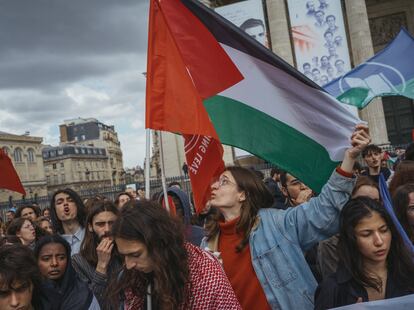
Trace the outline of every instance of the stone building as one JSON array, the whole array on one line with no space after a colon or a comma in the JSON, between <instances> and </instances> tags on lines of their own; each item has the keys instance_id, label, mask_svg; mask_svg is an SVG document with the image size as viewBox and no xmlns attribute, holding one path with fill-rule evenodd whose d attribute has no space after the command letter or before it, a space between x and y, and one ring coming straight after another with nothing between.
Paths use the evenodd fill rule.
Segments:
<instances>
[{"instance_id":1,"label":"stone building","mask_svg":"<svg viewBox=\"0 0 414 310\"><path fill-rule=\"evenodd\" d=\"M18 135L4 132L0 132L0 147L9 155L26 192L26 197L22 197L22 194L6 190L0 189L0 202L4 202L9 201L10 197L14 200L19 200L23 198L34 201L39 197L47 195L46 181L42 156L42 138L31 136L29 132L27 132L23 135Z\"/></svg>"},{"instance_id":2,"label":"stone building","mask_svg":"<svg viewBox=\"0 0 414 310\"><path fill-rule=\"evenodd\" d=\"M391 41L403 25L412 35L414 31L414 1L410 0L338 0L341 4L348 44L351 66L355 66L367 60ZM414 127L414 107L413 100L398 96L375 99L375 100L359 112L360 117L368 122L373 142L379 144L403 144L411 142L411 133ZM288 6L288 0L262 0L263 8L269 35L270 48L278 55L292 65L296 66L295 50L291 33ZM238 2L237 0L199 0L205 4L213 8ZM318 5L320 1L316 0L306 2L312 2Z\"/></svg>"},{"instance_id":3,"label":"stone building","mask_svg":"<svg viewBox=\"0 0 414 310\"><path fill-rule=\"evenodd\" d=\"M108 162L111 172L111 184L116 185L123 184L125 181L124 177L125 173L123 167L123 160L121 148L117 133L113 125L109 126L104 124L93 118L89 118L85 119L81 118L76 118L78 119L66 120L65 119L64 124L60 125L60 144L65 145L70 144L75 145L94 146L92 147L104 148L107 150Z\"/></svg>"},{"instance_id":4,"label":"stone building","mask_svg":"<svg viewBox=\"0 0 414 310\"><path fill-rule=\"evenodd\" d=\"M137 166L137 167L125 169L125 183L127 184L138 183L143 184L145 180L144 175L144 170L139 166Z\"/></svg>"},{"instance_id":5,"label":"stone building","mask_svg":"<svg viewBox=\"0 0 414 310\"><path fill-rule=\"evenodd\" d=\"M111 182L112 170L108 162L108 157L106 149L102 148L77 145L63 145L55 147L45 147L42 152L45 173L49 195L59 189L70 188L79 192L85 190L96 190L100 188L111 186Z\"/></svg>"}]
</instances>

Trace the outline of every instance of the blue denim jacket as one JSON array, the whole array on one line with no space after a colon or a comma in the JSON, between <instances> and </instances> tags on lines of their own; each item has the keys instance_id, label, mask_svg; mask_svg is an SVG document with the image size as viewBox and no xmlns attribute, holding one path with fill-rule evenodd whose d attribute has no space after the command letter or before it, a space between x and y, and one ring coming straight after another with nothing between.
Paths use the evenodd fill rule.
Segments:
<instances>
[{"instance_id":1,"label":"blue denim jacket","mask_svg":"<svg viewBox=\"0 0 414 310\"><path fill-rule=\"evenodd\" d=\"M308 202L304 203L297 207L285 210L271 209L263 209L259 210L257 225L251 233L249 241L252 263L258 279L261 284L271 309L314 309L313 298L317 283L312 274L304 257L303 253L320 241L328 238L338 232L339 224L339 212L348 200L353 189L355 180L344 177L334 172L318 197L313 198ZM202 248L209 247L212 251L217 251L217 240L212 240L208 242L204 239L201 245Z\"/></svg>"}]
</instances>

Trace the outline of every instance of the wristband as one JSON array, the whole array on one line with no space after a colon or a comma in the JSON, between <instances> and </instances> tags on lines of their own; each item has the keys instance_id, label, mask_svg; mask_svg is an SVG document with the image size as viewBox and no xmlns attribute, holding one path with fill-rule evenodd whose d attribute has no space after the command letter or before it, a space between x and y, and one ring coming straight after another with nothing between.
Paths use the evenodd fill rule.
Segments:
<instances>
[{"instance_id":1,"label":"wristband","mask_svg":"<svg viewBox=\"0 0 414 310\"><path fill-rule=\"evenodd\" d=\"M336 169L336 172L341 175L348 178L353 178L354 176L354 174L343 170L339 165Z\"/></svg>"}]
</instances>

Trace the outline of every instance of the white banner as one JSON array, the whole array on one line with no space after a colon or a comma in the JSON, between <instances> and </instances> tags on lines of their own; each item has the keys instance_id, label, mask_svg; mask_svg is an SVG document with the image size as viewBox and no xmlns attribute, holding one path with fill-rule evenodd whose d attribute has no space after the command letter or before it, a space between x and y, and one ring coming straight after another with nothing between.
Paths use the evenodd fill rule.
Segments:
<instances>
[{"instance_id":1,"label":"white banner","mask_svg":"<svg viewBox=\"0 0 414 310\"><path fill-rule=\"evenodd\" d=\"M332 309L339 310L410 310L414 309L414 295L409 295L401 297L388 299L369 302L364 302L336 308Z\"/></svg>"},{"instance_id":2,"label":"white banner","mask_svg":"<svg viewBox=\"0 0 414 310\"><path fill-rule=\"evenodd\" d=\"M252 37L267 47L269 47L267 36L267 30L265 24L264 12L263 7L262 0L249 0L215 8L215 11L228 20L234 24L239 27L247 33Z\"/></svg>"},{"instance_id":3,"label":"white banner","mask_svg":"<svg viewBox=\"0 0 414 310\"><path fill-rule=\"evenodd\" d=\"M297 69L303 73L319 85L323 86L335 78L342 75L351 69L350 59L346 34L341 4L341 0L288 0L288 7L291 25L291 33L293 40L297 66Z\"/></svg>"}]
</instances>

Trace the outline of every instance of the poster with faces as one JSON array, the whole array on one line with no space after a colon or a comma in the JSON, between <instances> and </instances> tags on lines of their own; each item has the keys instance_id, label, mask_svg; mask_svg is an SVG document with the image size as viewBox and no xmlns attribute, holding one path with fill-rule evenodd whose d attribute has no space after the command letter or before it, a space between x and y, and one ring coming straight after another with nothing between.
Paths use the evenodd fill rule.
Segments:
<instances>
[{"instance_id":1,"label":"poster with faces","mask_svg":"<svg viewBox=\"0 0 414 310\"><path fill-rule=\"evenodd\" d=\"M342 9L341 0L288 0L288 7L291 26L291 35L293 40L297 69L319 85L322 86L345 73L351 69L347 38Z\"/></svg>"},{"instance_id":2,"label":"poster with faces","mask_svg":"<svg viewBox=\"0 0 414 310\"><path fill-rule=\"evenodd\" d=\"M262 1L263 0L247 0L232 4L215 8L215 11L222 16L240 28L252 37L265 46L269 47L267 36L267 32Z\"/></svg>"}]
</instances>

